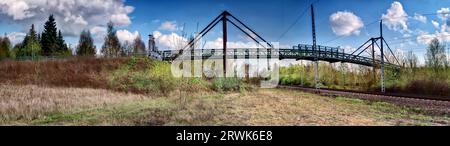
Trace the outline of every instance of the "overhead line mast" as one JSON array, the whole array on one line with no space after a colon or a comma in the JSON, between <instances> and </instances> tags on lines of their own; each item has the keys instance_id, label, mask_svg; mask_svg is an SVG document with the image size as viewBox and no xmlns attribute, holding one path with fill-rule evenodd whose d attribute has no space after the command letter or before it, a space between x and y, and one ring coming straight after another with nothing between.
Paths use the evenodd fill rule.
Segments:
<instances>
[{"instance_id":1,"label":"overhead line mast","mask_svg":"<svg viewBox=\"0 0 450 146\"><path fill-rule=\"evenodd\" d=\"M313 42L312 49L315 55L314 54L315 70L315 87L316 89L320 89L319 76L319 74L318 69L319 71L318 64L318 58L320 53L315 50L317 50L316 39L315 21L315 20L313 4L311 4L311 10L312 26L312 32Z\"/></svg>"}]
</instances>

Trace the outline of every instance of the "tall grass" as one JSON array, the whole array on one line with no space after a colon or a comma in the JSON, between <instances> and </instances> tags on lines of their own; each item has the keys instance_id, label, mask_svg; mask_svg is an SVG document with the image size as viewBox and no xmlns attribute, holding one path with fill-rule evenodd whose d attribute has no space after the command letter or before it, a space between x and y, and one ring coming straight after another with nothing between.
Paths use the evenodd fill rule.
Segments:
<instances>
[{"instance_id":1,"label":"tall grass","mask_svg":"<svg viewBox=\"0 0 450 146\"><path fill-rule=\"evenodd\" d=\"M0 61L0 83L7 84L25 85L29 84L38 85L56 86L69 87L77 87L100 88L108 89L107 80L107 74L116 69L127 60L124 58L113 59L95 58L68 58L70 59L58 60L26 61Z\"/></svg>"},{"instance_id":2,"label":"tall grass","mask_svg":"<svg viewBox=\"0 0 450 146\"><path fill-rule=\"evenodd\" d=\"M208 90L207 84L204 80L197 78L176 78L172 76L171 70L171 64L167 62L156 61L146 58L137 58L133 57L129 59L129 62L122 65L116 70L111 73L108 77L108 83L110 87L122 91L133 92L149 94L150 93L161 93L165 95L177 90L188 91L193 92L201 90Z\"/></svg>"},{"instance_id":3,"label":"tall grass","mask_svg":"<svg viewBox=\"0 0 450 146\"><path fill-rule=\"evenodd\" d=\"M413 70L406 68L397 69L393 68L386 68L385 75L386 91L391 92L420 95L441 96L450 97L450 69L444 69L437 73L434 72L431 68L421 67ZM375 76L373 73L371 68L365 67L353 67L345 70L340 67L342 66L334 66L329 64L321 63L319 67L320 82L322 87L338 89L347 89L369 91L380 91L380 72L378 68ZM314 87L314 68L310 65L295 65L288 67L284 67L280 69L280 84L285 85L302 85L308 87Z\"/></svg>"}]
</instances>

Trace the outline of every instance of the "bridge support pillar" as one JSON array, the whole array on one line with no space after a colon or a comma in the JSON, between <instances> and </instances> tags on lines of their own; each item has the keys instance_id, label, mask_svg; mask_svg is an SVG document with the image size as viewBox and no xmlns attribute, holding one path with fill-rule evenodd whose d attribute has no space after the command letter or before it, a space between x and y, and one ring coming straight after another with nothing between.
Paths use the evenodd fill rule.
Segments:
<instances>
[{"instance_id":1,"label":"bridge support pillar","mask_svg":"<svg viewBox=\"0 0 450 146\"><path fill-rule=\"evenodd\" d=\"M227 18L227 13L223 13L222 21L223 25L223 65L224 77L227 77L227 53L226 55L227 51L227 20L226 16Z\"/></svg>"},{"instance_id":2,"label":"bridge support pillar","mask_svg":"<svg viewBox=\"0 0 450 146\"><path fill-rule=\"evenodd\" d=\"M383 22L381 19L380 24L380 36L381 44L380 48L381 54L381 92L384 93L385 93L385 87L384 74L385 72L384 68L385 70L384 61L384 47L383 49L384 40L382 30L382 22Z\"/></svg>"}]
</instances>

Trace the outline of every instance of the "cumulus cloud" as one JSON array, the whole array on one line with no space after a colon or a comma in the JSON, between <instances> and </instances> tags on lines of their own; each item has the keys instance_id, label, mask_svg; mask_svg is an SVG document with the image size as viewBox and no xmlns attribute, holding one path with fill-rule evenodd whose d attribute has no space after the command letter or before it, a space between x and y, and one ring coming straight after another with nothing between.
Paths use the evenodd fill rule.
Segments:
<instances>
[{"instance_id":1,"label":"cumulus cloud","mask_svg":"<svg viewBox=\"0 0 450 146\"><path fill-rule=\"evenodd\" d=\"M162 23L161 26L157 29L161 30L174 31L178 30L178 29L177 25L175 21L166 21Z\"/></svg>"},{"instance_id":2,"label":"cumulus cloud","mask_svg":"<svg viewBox=\"0 0 450 146\"><path fill-rule=\"evenodd\" d=\"M227 47L232 48L258 48L258 44L252 41L248 42L237 41L235 42L227 42ZM205 48L209 48L222 49L223 47L223 38L218 38L212 41L207 41L205 44Z\"/></svg>"},{"instance_id":3,"label":"cumulus cloud","mask_svg":"<svg viewBox=\"0 0 450 146\"><path fill-rule=\"evenodd\" d=\"M331 24L332 29L335 34L341 36L348 36L354 34L359 36L360 30L364 25L360 18L352 13L352 12L343 11L339 11L335 13L334 13L330 16L329 20Z\"/></svg>"},{"instance_id":4,"label":"cumulus cloud","mask_svg":"<svg viewBox=\"0 0 450 146\"><path fill-rule=\"evenodd\" d=\"M123 0L0 0L0 19L7 21L14 21L15 24L21 24L27 27L33 23L39 26L43 24L50 14L54 14L59 29L61 29L64 35L76 36L79 35L82 30L103 26L109 21L112 21L115 25L124 26L131 24L131 19L128 15L134 11L133 7L125 5Z\"/></svg>"},{"instance_id":5,"label":"cumulus cloud","mask_svg":"<svg viewBox=\"0 0 450 146\"><path fill-rule=\"evenodd\" d=\"M441 9L437 11L438 15L439 18L443 20L448 20L446 19L450 18L450 8L441 8Z\"/></svg>"},{"instance_id":6,"label":"cumulus cloud","mask_svg":"<svg viewBox=\"0 0 450 146\"><path fill-rule=\"evenodd\" d=\"M427 17L424 16L419 14L415 13L413 19L419 21L423 23L426 23L427 21Z\"/></svg>"},{"instance_id":7,"label":"cumulus cloud","mask_svg":"<svg viewBox=\"0 0 450 146\"><path fill-rule=\"evenodd\" d=\"M35 14L28 9L32 9L31 8L27 3L23 1L11 0L4 0L0 1L0 12L9 16L10 16L15 20L20 20L34 16Z\"/></svg>"},{"instance_id":8,"label":"cumulus cloud","mask_svg":"<svg viewBox=\"0 0 450 146\"><path fill-rule=\"evenodd\" d=\"M426 33L423 33L417 37L417 42L421 43L422 44L428 44L435 38L437 38L439 41L444 42L450 42L450 33L448 32L437 32L433 34L429 34L425 32Z\"/></svg>"},{"instance_id":9,"label":"cumulus cloud","mask_svg":"<svg viewBox=\"0 0 450 146\"><path fill-rule=\"evenodd\" d=\"M164 49L176 50L180 49L185 46L188 42L188 39L173 32L166 34L164 34L159 31L154 31L153 34L159 47L159 48ZM223 38L220 38L220 37L213 40L205 41L199 41L199 44L200 42L199 48L201 47L215 49L221 49L223 46ZM226 43L229 48L256 48L261 47L256 43L252 41L247 42L237 41L230 41Z\"/></svg>"},{"instance_id":10,"label":"cumulus cloud","mask_svg":"<svg viewBox=\"0 0 450 146\"><path fill-rule=\"evenodd\" d=\"M405 12L401 3L397 1L396 1L392 3L390 8L387 11L387 13L382 15L383 24L385 24L389 29L402 32L408 31L407 21L408 19L408 14Z\"/></svg>"},{"instance_id":11,"label":"cumulus cloud","mask_svg":"<svg viewBox=\"0 0 450 146\"><path fill-rule=\"evenodd\" d=\"M433 20L431 22L433 26L437 29L438 29L440 25L437 21Z\"/></svg>"},{"instance_id":12,"label":"cumulus cloud","mask_svg":"<svg viewBox=\"0 0 450 146\"><path fill-rule=\"evenodd\" d=\"M127 31L129 30L118 30L117 33L116 32L118 38L121 43L122 43L126 42L124 41L133 42L135 38L139 36L139 32L138 31L132 32L134 33Z\"/></svg>"},{"instance_id":13,"label":"cumulus cloud","mask_svg":"<svg viewBox=\"0 0 450 146\"><path fill-rule=\"evenodd\" d=\"M95 26L91 28L90 31L92 34L102 34L102 35L106 34L107 28L105 27Z\"/></svg>"},{"instance_id":14,"label":"cumulus cloud","mask_svg":"<svg viewBox=\"0 0 450 146\"><path fill-rule=\"evenodd\" d=\"M13 45L14 44L21 43L24 38L25 38L26 34L21 32L14 32L7 34L7 36Z\"/></svg>"},{"instance_id":15,"label":"cumulus cloud","mask_svg":"<svg viewBox=\"0 0 450 146\"><path fill-rule=\"evenodd\" d=\"M167 49L173 49L177 50L182 48L183 47L187 44L187 39L173 32L172 32L169 34L162 34L162 33L158 31L154 31L153 34L156 40L156 42L160 48Z\"/></svg>"}]
</instances>

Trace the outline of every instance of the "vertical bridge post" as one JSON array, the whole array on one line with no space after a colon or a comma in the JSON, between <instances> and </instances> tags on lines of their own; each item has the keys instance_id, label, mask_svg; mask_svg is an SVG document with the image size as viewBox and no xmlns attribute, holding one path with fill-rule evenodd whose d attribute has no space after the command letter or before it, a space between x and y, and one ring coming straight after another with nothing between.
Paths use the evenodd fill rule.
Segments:
<instances>
[{"instance_id":1,"label":"vertical bridge post","mask_svg":"<svg viewBox=\"0 0 450 146\"><path fill-rule=\"evenodd\" d=\"M223 67L224 77L227 77L227 53L226 55L227 51L227 20L226 16L228 15L228 12L224 12L222 17L223 31Z\"/></svg>"},{"instance_id":2,"label":"vertical bridge post","mask_svg":"<svg viewBox=\"0 0 450 146\"><path fill-rule=\"evenodd\" d=\"M385 73L384 66L384 52L383 45L384 41L382 28L382 19L380 22L380 36L381 44L380 48L381 54L381 92L384 93L385 93L385 88L384 73Z\"/></svg>"},{"instance_id":3,"label":"vertical bridge post","mask_svg":"<svg viewBox=\"0 0 450 146\"><path fill-rule=\"evenodd\" d=\"M318 64L318 55L319 53L317 49L316 40L315 20L313 4L311 4L311 10L312 26L312 30L313 44L312 49L315 55L314 54L315 70L315 88L318 89L320 88L319 81L319 74L318 69L319 71Z\"/></svg>"},{"instance_id":4,"label":"vertical bridge post","mask_svg":"<svg viewBox=\"0 0 450 146\"><path fill-rule=\"evenodd\" d=\"M371 38L371 42L372 60L373 60L372 63L373 64L372 68L373 80L376 85L376 68L375 53L375 45L374 47L376 39L375 38Z\"/></svg>"}]
</instances>

